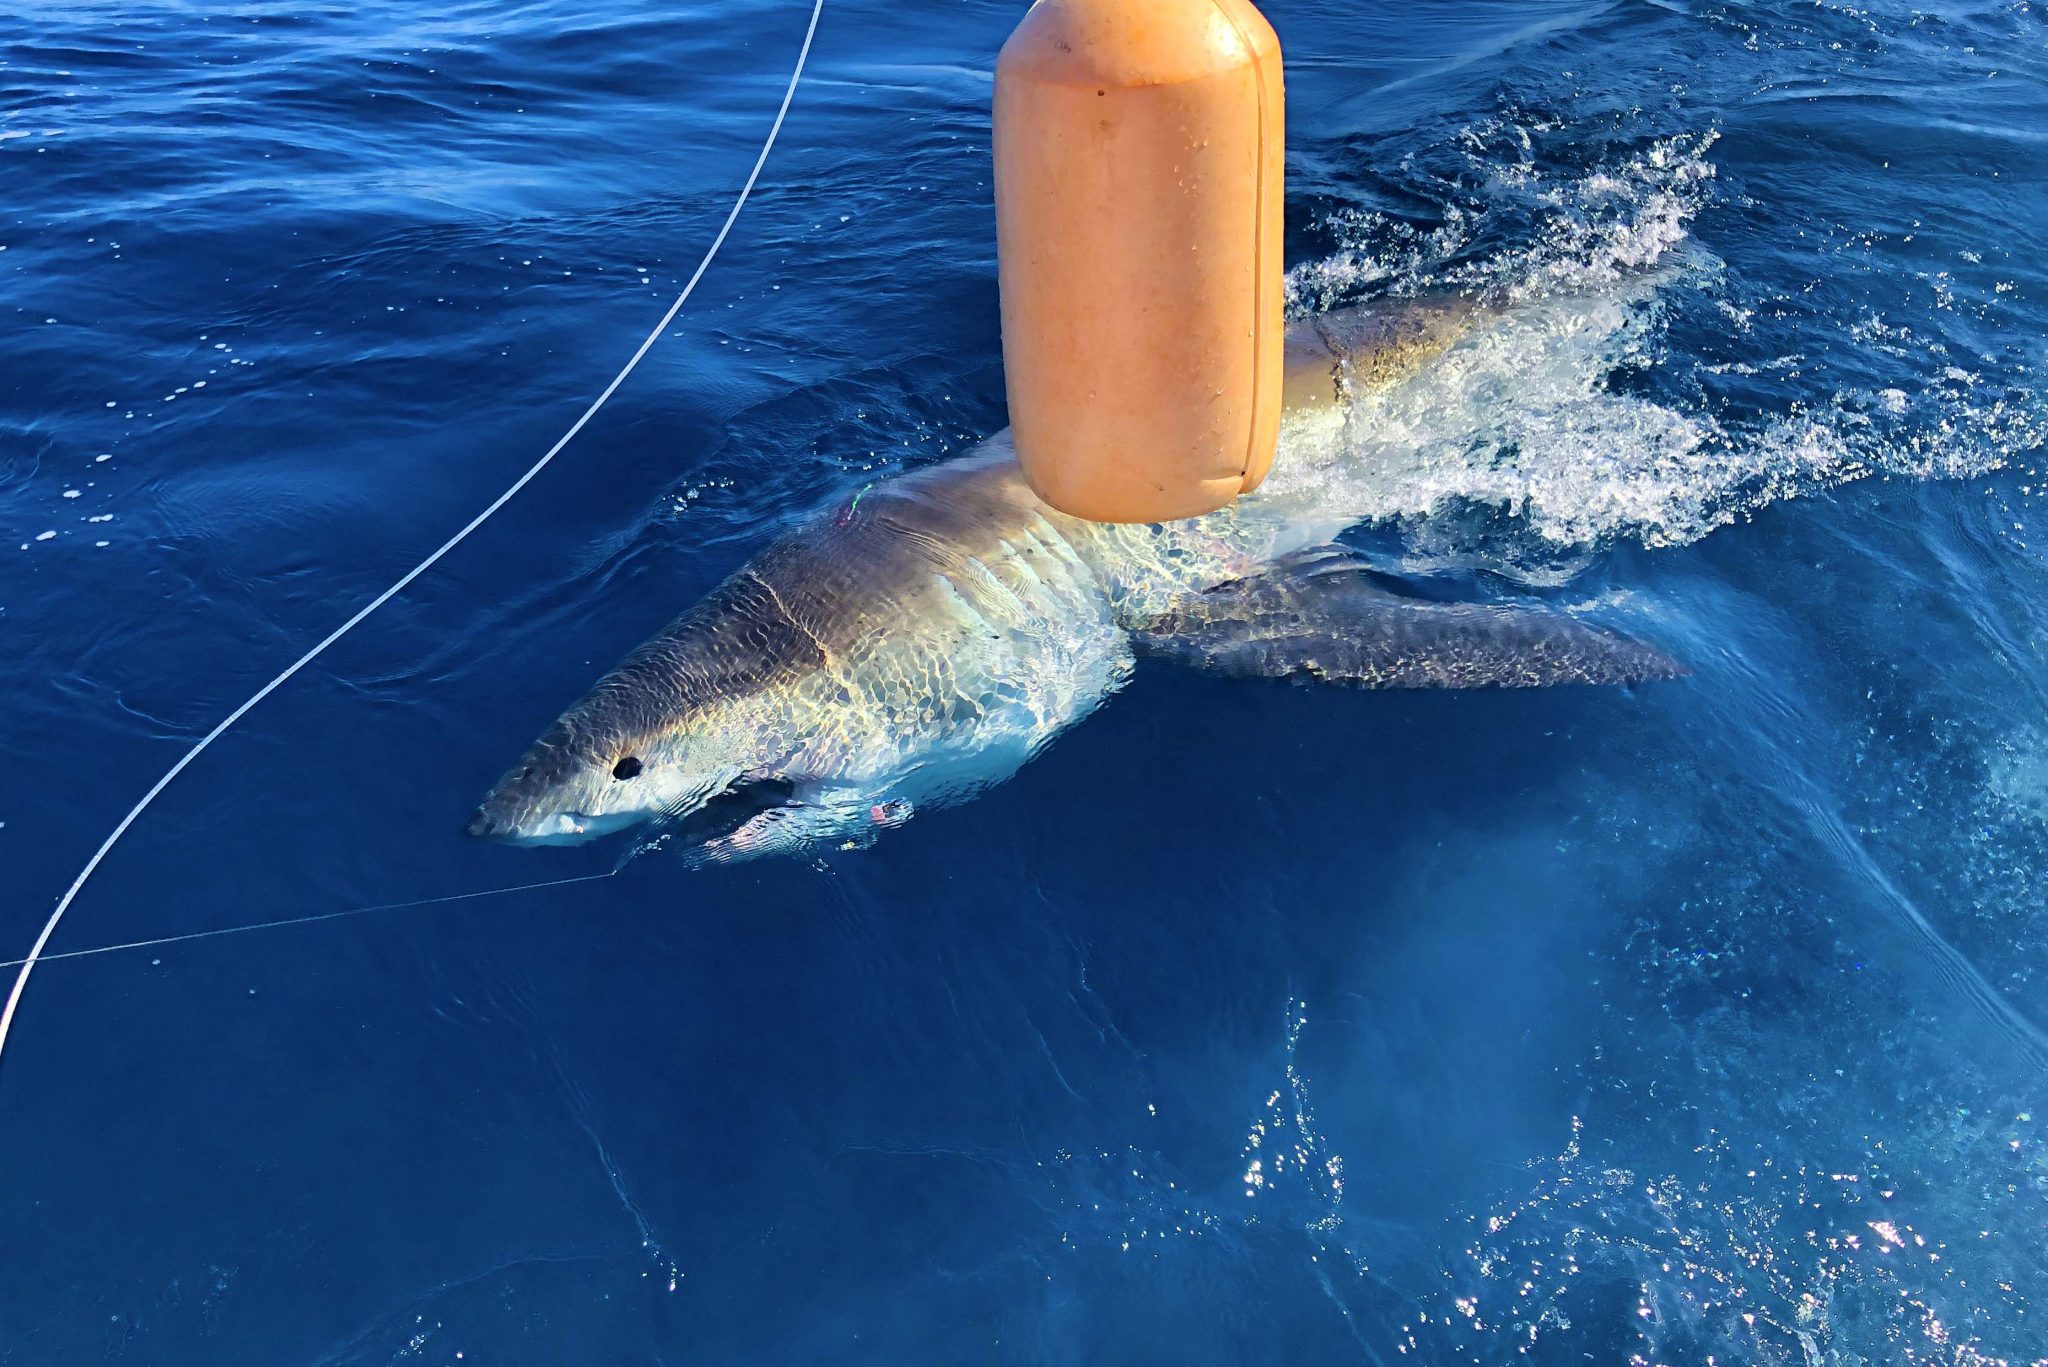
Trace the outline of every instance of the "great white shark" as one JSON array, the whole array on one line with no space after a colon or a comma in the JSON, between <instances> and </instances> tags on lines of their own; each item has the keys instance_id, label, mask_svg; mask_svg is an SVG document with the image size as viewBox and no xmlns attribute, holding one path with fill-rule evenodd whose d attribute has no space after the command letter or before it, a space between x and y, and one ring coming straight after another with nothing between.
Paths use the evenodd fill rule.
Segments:
<instances>
[{"instance_id":1,"label":"great white shark","mask_svg":"<svg viewBox=\"0 0 2048 1367\"><path fill-rule=\"evenodd\" d=\"M575 843L653 819L721 811L728 827L698 845L710 857L735 857L866 841L924 807L959 799L1006 778L1124 685L1141 653L1233 676L1317 680L1380 689L1636 683L1686 672L1660 650L1544 605L1429 602L1391 592L1334 539L1354 518L1338 501L1307 490L1249 494L1220 512L1160 525L1103 525L1065 516L1042 502L1024 481L1006 430L963 458L875 483L774 542L624 661L554 723L487 795L467 827L472 835L523 844ZM1342 310L1289 326L1281 464L1303 417L1408 377L1492 312L1468 300L1438 299Z\"/></svg>"}]
</instances>

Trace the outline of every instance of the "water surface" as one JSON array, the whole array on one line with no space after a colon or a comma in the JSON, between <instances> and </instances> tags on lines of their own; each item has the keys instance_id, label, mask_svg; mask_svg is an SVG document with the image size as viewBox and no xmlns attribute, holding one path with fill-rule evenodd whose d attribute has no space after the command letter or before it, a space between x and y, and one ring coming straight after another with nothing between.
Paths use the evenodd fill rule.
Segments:
<instances>
[{"instance_id":1,"label":"water surface","mask_svg":"<svg viewBox=\"0 0 2048 1367\"><path fill-rule=\"evenodd\" d=\"M1290 65L1289 265L1298 309L1458 288L1516 300L1511 317L1275 475L1329 483L1367 519L1353 540L1387 572L1434 596L1524 594L1602 614L1683 657L1693 678L1640 691L1395 695L1240 685L1157 668L1005 786L849 854L702 869L656 854L603 881L54 963L38 972L0 1071L0 1363L1397 1362L1975 1364L2046 1361L2048 1036L2047 570L2033 544L2045 431L2048 32L2035 4L1437 3L1393 7L1271 0ZM759 146L809 15L794 4L189 5L122 1L0 15L0 691L0 947L19 954L102 834L191 740L496 495L601 388L696 263ZM810 72L755 199L672 334L560 463L470 542L211 750L125 840L63 923L56 951L609 870L619 850L518 851L464 841L466 812L525 742L617 657L806 512L1003 426L986 127L991 64L1017 5L827 3Z\"/></svg>"}]
</instances>

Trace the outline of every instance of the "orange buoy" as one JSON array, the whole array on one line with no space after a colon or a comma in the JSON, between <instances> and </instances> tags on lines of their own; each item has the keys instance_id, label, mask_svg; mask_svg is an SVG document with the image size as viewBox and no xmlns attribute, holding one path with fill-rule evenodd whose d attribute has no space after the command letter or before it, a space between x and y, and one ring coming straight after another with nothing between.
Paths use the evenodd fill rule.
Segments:
<instances>
[{"instance_id":1,"label":"orange buoy","mask_svg":"<svg viewBox=\"0 0 2048 1367\"><path fill-rule=\"evenodd\" d=\"M1037 0L1000 52L994 83L994 158L1003 346L1013 437L1025 476L1038 495L1065 513L1105 522L1158 522L1213 511L1256 486L1272 463L1282 406L1283 86L1278 37L1249 0Z\"/></svg>"}]
</instances>

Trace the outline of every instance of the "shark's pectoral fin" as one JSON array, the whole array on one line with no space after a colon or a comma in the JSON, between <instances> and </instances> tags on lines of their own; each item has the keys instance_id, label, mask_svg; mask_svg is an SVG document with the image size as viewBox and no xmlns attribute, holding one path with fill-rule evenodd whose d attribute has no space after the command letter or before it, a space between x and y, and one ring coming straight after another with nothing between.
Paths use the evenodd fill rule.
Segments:
<instances>
[{"instance_id":1,"label":"shark's pectoral fin","mask_svg":"<svg viewBox=\"0 0 2048 1367\"><path fill-rule=\"evenodd\" d=\"M1152 653L1232 676L1313 679L1372 688L1460 688L1632 683L1682 676L1690 671L1657 649L1549 608L1539 606L1441 603L1401 596L1378 586L1360 563L1339 549L1327 548L1286 558L1260 574L1220 586L1145 624L1137 639Z\"/></svg>"},{"instance_id":2,"label":"shark's pectoral fin","mask_svg":"<svg viewBox=\"0 0 2048 1367\"><path fill-rule=\"evenodd\" d=\"M756 812L729 832L696 845L697 858L711 862L727 862L769 855L796 853L835 842L841 850L871 845L881 832L905 824L913 813L912 803L902 797L877 800L854 789L817 789Z\"/></svg>"}]
</instances>

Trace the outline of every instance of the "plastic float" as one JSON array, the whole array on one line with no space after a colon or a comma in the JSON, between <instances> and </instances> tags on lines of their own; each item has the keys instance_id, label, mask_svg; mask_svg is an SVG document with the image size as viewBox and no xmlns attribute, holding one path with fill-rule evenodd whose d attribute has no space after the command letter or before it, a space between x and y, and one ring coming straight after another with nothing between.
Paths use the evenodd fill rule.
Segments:
<instances>
[{"instance_id":1,"label":"plastic float","mask_svg":"<svg viewBox=\"0 0 2048 1367\"><path fill-rule=\"evenodd\" d=\"M1005 44L996 67L993 126L1002 335L1012 431L1024 475L1037 493L1061 512L1104 522L1156 522L1210 512L1258 486L1274 456L1283 399L1283 235L1284 106L1280 44L1267 20L1247 0L1038 0Z\"/></svg>"}]
</instances>

